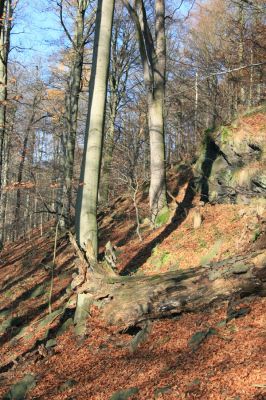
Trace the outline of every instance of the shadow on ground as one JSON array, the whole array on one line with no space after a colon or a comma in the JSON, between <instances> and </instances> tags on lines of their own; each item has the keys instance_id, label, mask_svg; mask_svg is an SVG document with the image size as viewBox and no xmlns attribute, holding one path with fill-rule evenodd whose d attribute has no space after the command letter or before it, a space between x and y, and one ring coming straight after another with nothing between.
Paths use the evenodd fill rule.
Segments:
<instances>
[{"instance_id":1,"label":"shadow on ground","mask_svg":"<svg viewBox=\"0 0 266 400\"><path fill-rule=\"evenodd\" d=\"M137 272L140 267L144 264L151 255L153 250L155 246L162 243L172 232L176 230L187 217L189 209L193 207L193 200L196 194L194 181L193 177L189 182L183 201L179 204L171 221L160 234L147 245L139 250L139 251L129 262L124 268L121 273L121 275L128 275Z\"/></svg>"}]
</instances>

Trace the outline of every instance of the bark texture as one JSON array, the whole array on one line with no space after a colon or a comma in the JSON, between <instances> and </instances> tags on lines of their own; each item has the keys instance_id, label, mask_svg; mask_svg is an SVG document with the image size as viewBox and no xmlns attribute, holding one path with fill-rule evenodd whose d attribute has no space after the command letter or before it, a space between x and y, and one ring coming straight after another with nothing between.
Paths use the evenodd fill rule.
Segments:
<instances>
[{"instance_id":1,"label":"bark texture","mask_svg":"<svg viewBox=\"0 0 266 400\"><path fill-rule=\"evenodd\" d=\"M65 98L66 114L65 112L66 128L66 134L62 136L65 157L64 158L64 174L65 182L64 187L66 224L71 226L72 187L73 185L74 163L75 150L76 140L79 103L79 97L81 89L81 83L83 66L84 52L86 42L91 32L92 23L87 21L88 26L85 30L85 14L88 7L88 1L78 0L76 6L75 31L73 40L68 32L68 36L72 45L72 52L69 82ZM65 28L62 15L62 1L61 4L60 10L61 16L61 23Z\"/></svg>"},{"instance_id":2,"label":"bark texture","mask_svg":"<svg viewBox=\"0 0 266 400\"><path fill-rule=\"evenodd\" d=\"M266 250L224 260L219 262L185 270L170 272L165 274L142 277L125 277L117 276L113 273L102 275L99 269L93 272L87 271L87 278L80 284L76 284L75 291L80 294L87 294L91 301L100 303L103 316L108 323L120 326L124 329L137 325L146 320L168 317L186 312L198 311L216 303L234 299L240 299L252 295L266 296Z\"/></svg>"},{"instance_id":3,"label":"bark texture","mask_svg":"<svg viewBox=\"0 0 266 400\"><path fill-rule=\"evenodd\" d=\"M165 157L164 118L165 83L166 63L166 48L165 25L165 0L155 0L155 40L153 37L148 23L145 6L143 0L137 0L135 9L128 0L123 1L135 23L143 69L144 78L147 94L150 143L150 190L149 194L150 204L150 209L152 222L154 222L162 209L167 205L166 192Z\"/></svg>"},{"instance_id":4,"label":"bark texture","mask_svg":"<svg viewBox=\"0 0 266 400\"><path fill-rule=\"evenodd\" d=\"M109 62L110 62L110 50L112 26L114 7L114 0L99 0L98 3L94 44L92 73L89 90L89 105L83 157L77 201L76 212L76 229L79 245L89 254L89 258L93 259L97 259L98 247L97 208L99 182L104 124Z\"/></svg>"},{"instance_id":5,"label":"bark texture","mask_svg":"<svg viewBox=\"0 0 266 400\"><path fill-rule=\"evenodd\" d=\"M119 110L125 99L126 90L129 73L130 70L135 58L135 42L132 38L132 30L130 25L125 20L123 11L117 9L113 24L113 28L111 48L111 58L109 76L109 94L107 104L107 116L106 131L103 150L103 158L100 188L100 195L99 197L102 204L108 204L111 172L114 151L117 138L116 137L116 122Z\"/></svg>"},{"instance_id":6,"label":"bark texture","mask_svg":"<svg viewBox=\"0 0 266 400\"><path fill-rule=\"evenodd\" d=\"M12 26L11 24L13 13L12 3L11 0L3 0L0 11L2 13L1 18L0 41L0 191L1 189L0 198L0 246L5 240L4 234L5 218L7 199L7 194L5 188L7 184L8 178L9 146L9 142L7 126L7 109L8 91L7 93L8 72L7 68L8 64L8 59L10 48L10 34Z\"/></svg>"}]
</instances>

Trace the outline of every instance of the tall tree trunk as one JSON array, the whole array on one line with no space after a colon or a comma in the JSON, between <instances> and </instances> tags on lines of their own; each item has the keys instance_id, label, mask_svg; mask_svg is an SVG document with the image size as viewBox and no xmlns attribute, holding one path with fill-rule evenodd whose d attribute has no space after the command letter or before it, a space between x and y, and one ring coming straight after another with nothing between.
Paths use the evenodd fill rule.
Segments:
<instances>
[{"instance_id":1,"label":"tall tree trunk","mask_svg":"<svg viewBox=\"0 0 266 400\"><path fill-rule=\"evenodd\" d=\"M64 195L66 222L67 226L71 225L72 188L73 184L74 162L77 129L77 125L79 104L79 96L81 89L81 83L83 66L84 50L88 32L84 32L85 26L85 15L88 5L88 1L80 0L77 3L77 11L75 23L75 31L73 40L67 30L67 36L71 39L73 56L68 88L65 99L66 109L66 121L67 131L63 138L64 154L64 187L63 191ZM62 1L60 8L61 16L61 21L65 30L62 14Z\"/></svg>"},{"instance_id":2,"label":"tall tree trunk","mask_svg":"<svg viewBox=\"0 0 266 400\"><path fill-rule=\"evenodd\" d=\"M5 186L7 185L8 175L8 170L9 140L7 132L6 120L7 108L7 68L10 45L10 41L11 23L13 12L11 0L5 0L1 8L3 7L0 35L0 147L0 198L0 245L4 240L4 228L5 222L6 200L6 195Z\"/></svg>"},{"instance_id":3,"label":"tall tree trunk","mask_svg":"<svg viewBox=\"0 0 266 400\"><path fill-rule=\"evenodd\" d=\"M117 114L117 106L112 102L112 108L110 117L109 122L109 126L107 134L105 141L105 146L103 163L102 174L101 194L100 199L103 204L107 204L109 196L109 188L110 172L112 164L114 147L115 126L115 122ZM112 96L110 100L112 101Z\"/></svg>"},{"instance_id":4,"label":"tall tree trunk","mask_svg":"<svg viewBox=\"0 0 266 400\"><path fill-rule=\"evenodd\" d=\"M7 92L7 56L8 52L7 45L7 30L5 21L8 17L7 2L4 2L4 9L2 17L2 22L1 26L2 26L0 37L0 131L1 151L0 158L1 156L0 183L2 178L2 172L4 157L4 150L5 146L4 146L6 123L6 114Z\"/></svg>"},{"instance_id":5,"label":"tall tree trunk","mask_svg":"<svg viewBox=\"0 0 266 400\"><path fill-rule=\"evenodd\" d=\"M244 64L244 43L245 18L246 20L245 15L244 3L240 2L238 6L238 12L239 34L239 41L238 54L238 58L239 66L243 66ZM239 76L239 96L238 103L244 106L246 98L245 87L245 86L243 82L243 75L242 71L240 71Z\"/></svg>"},{"instance_id":6,"label":"tall tree trunk","mask_svg":"<svg viewBox=\"0 0 266 400\"><path fill-rule=\"evenodd\" d=\"M125 24L123 12L118 8L114 19L111 48L111 58L109 76L109 95L107 104L108 106L108 113L107 130L103 150L103 165L101 174L100 191L100 200L103 204L107 204L109 199L110 175L112 165L114 148L115 146L115 126L118 113L121 102L125 97L128 78L130 69L134 59L135 44L131 36L131 27L129 24Z\"/></svg>"},{"instance_id":7,"label":"tall tree trunk","mask_svg":"<svg viewBox=\"0 0 266 400\"><path fill-rule=\"evenodd\" d=\"M144 80L147 92L150 141L150 173L151 177L149 197L150 201L150 209L152 222L156 222L156 218L167 204L166 193L165 146L164 127L164 110L165 88L166 56L165 17L165 0L155 0L155 39L154 41L148 24L145 6L143 0L136 0L136 11L130 4L128 0L123 0L135 24L136 28L143 68Z\"/></svg>"},{"instance_id":8,"label":"tall tree trunk","mask_svg":"<svg viewBox=\"0 0 266 400\"><path fill-rule=\"evenodd\" d=\"M2 161L2 173L1 186L0 207L0 246L4 244L5 240L5 230L6 216L7 198L7 194L6 187L8 183L8 175L9 155L10 149L8 137L5 133L2 145L2 154L3 152Z\"/></svg>"},{"instance_id":9,"label":"tall tree trunk","mask_svg":"<svg viewBox=\"0 0 266 400\"><path fill-rule=\"evenodd\" d=\"M70 84L71 89L68 95L66 110L68 115L67 120L67 124L68 136L66 142L66 147L65 154L66 152L65 163L65 186L64 190L66 199L66 207L67 224L70 225L71 219L72 190L72 186L74 167L74 159L76 139L77 125L78 109L78 105L80 89L80 85L82 70L82 66L83 60L79 56L80 60L75 60L71 73Z\"/></svg>"},{"instance_id":10,"label":"tall tree trunk","mask_svg":"<svg viewBox=\"0 0 266 400\"><path fill-rule=\"evenodd\" d=\"M92 73L90 81L89 96L88 114L83 157L81 169L80 182L77 199L76 210L76 229L79 245L89 253L88 255L90 259L97 259L98 249L97 205L101 159L105 114L105 109L108 77L108 73L110 58L110 51L112 27L114 8L114 0L98 0L93 56Z\"/></svg>"},{"instance_id":11,"label":"tall tree trunk","mask_svg":"<svg viewBox=\"0 0 266 400\"><path fill-rule=\"evenodd\" d=\"M150 144L150 160L151 172L150 195L150 205L152 221L155 222L157 216L163 208L167 205L166 194L165 144L164 131L164 112L165 90L166 60L166 48L165 25L165 0L156 0L155 5L155 17L156 15L155 28L156 50L157 62L154 69L154 88L152 92L152 98L148 99L149 109Z\"/></svg>"},{"instance_id":12,"label":"tall tree trunk","mask_svg":"<svg viewBox=\"0 0 266 400\"><path fill-rule=\"evenodd\" d=\"M150 179L151 179L150 184L149 197L152 223L155 221L160 212L167 203L166 198L166 189L165 166L165 146L163 138L164 138L163 100L163 97L160 89L157 94L149 94L148 97L149 122L150 144L150 172L151 170Z\"/></svg>"}]
</instances>

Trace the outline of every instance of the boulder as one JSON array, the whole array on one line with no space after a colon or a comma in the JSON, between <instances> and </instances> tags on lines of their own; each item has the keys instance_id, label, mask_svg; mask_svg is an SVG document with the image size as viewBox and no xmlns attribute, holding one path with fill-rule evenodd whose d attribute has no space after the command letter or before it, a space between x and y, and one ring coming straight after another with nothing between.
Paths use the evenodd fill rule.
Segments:
<instances>
[{"instance_id":1,"label":"boulder","mask_svg":"<svg viewBox=\"0 0 266 400\"><path fill-rule=\"evenodd\" d=\"M212 131L206 131L202 144L198 160L195 165L195 174L197 186L201 194L201 198L204 202L219 203L234 203L249 204L257 199L266 199L266 129L262 130L259 136L243 125L238 126L240 127L223 126L216 130Z\"/></svg>"}]
</instances>

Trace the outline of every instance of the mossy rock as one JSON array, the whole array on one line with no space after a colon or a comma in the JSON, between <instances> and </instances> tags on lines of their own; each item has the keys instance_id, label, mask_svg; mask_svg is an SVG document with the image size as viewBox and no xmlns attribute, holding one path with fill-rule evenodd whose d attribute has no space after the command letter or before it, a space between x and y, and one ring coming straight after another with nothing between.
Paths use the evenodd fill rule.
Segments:
<instances>
[{"instance_id":1,"label":"mossy rock","mask_svg":"<svg viewBox=\"0 0 266 400\"><path fill-rule=\"evenodd\" d=\"M232 131L228 128L230 127L222 126L221 129L220 133L221 135L221 140L222 144L227 144L230 140L232 137Z\"/></svg>"},{"instance_id":2,"label":"mossy rock","mask_svg":"<svg viewBox=\"0 0 266 400\"><path fill-rule=\"evenodd\" d=\"M219 239L220 240L217 240L207 253L206 255L201 258L200 263L202 266L206 265L216 256L220 249L223 243L223 240Z\"/></svg>"},{"instance_id":3,"label":"mossy rock","mask_svg":"<svg viewBox=\"0 0 266 400\"><path fill-rule=\"evenodd\" d=\"M12 327L16 327L20 324L21 326L21 318L19 317L11 317L6 320L0 325L0 334L1 334L5 333L8 329Z\"/></svg>"},{"instance_id":4,"label":"mossy rock","mask_svg":"<svg viewBox=\"0 0 266 400\"><path fill-rule=\"evenodd\" d=\"M10 309L6 309L8 310L4 310L0 312L0 319L6 318L6 317L10 315L11 311Z\"/></svg>"},{"instance_id":5,"label":"mossy rock","mask_svg":"<svg viewBox=\"0 0 266 400\"><path fill-rule=\"evenodd\" d=\"M169 262L169 261L171 257L171 253L168 252L168 251L164 251L160 254L159 255L156 251L155 253L151 258L150 263L151 261L151 264L158 268L160 268Z\"/></svg>"},{"instance_id":6,"label":"mossy rock","mask_svg":"<svg viewBox=\"0 0 266 400\"><path fill-rule=\"evenodd\" d=\"M217 201L219 197L218 195L218 191L214 190L212 190L209 195L209 199L210 203L213 203Z\"/></svg>"},{"instance_id":7,"label":"mossy rock","mask_svg":"<svg viewBox=\"0 0 266 400\"><path fill-rule=\"evenodd\" d=\"M232 181L232 186L236 187L239 186L252 190L253 194L254 197L261 198L262 194L265 199L266 193L266 176L265 172L257 167L258 168L252 168L248 166L240 170L235 171Z\"/></svg>"},{"instance_id":8,"label":"mossy rock","mask_svg":"<svg viewBox=\"0 0 266 400\"><path fill-rule=\"evenodd\" d=\"M250 268L249 266L241 263L238 263L234 265L232 269L232 273L235 274L243 274L247 272Z\"/></svg>"},{"instance_id":9,"label":"mossy rock","mask_svg":"<svg viewBox=\"0 0 266 400\"><path fill-rule=\"evenodd\" d=\"M215 176L219 173L224 173L222 172L228 170L228 165L224 158L221 156L220 156L216 158L216 159L213 163L210 177Z\"/></svg>"},{"instance_id":10,"label":"mossy rock","mask_svg":"<svg viewBox=\"0 0 266 400\"><path fill-rule=\"evenodd\" d=\"M48 349L55 347L57 344L57 343L56 339L50 339L46 342L45 347Z\"/></svg>"},{"instance_id":11,"label":"mossy rock","mask_svg":"<svg viewBox=\"0 0 266 400\"><path fill-rule=\"evenodd\" d=\"M60 309L56 310L42 319L38 325L38 328L36 329L41 329L45 327L50 324L53 320L63 312L63 308L58 308Z\"/></svg>"},{"instance_id":12,"label":"mossy rock","mask_svg":"<svg viewBox=\"0 0 266 400\"><path fill-rule=\"evenodd\" d=\"M129 400L132 396L136 395L139 391L139 389L135 387L130 389L122 390L118 391L111 396L110 400Z\"/></svg>"},{"instance_id":13,"label":"mossy rock","mask_svg":"<svg viewBox=\"0 0 266 400\"><path fill-rule=\"evenodd\" d=\"M157 399L161 398L161 395L164 394L171 392L172 388L171 386L167 386L163 387L157 388L154 390L154 395L155 399Z\"/></svg>"},{"instance_id":14,"label":"mossy rock","mask_svg":"<svg viewBox=\"0 0 266 400\"><path fill-rule=\"evenodd\" d=\"M74 323L72 318L70 318L66 320L59 329L58 328L57 335L55 336L59 336L61 335L68 330L71 325L72 327Z\"/></svg>"},{"instance_id":15,"label":"mossy rock","mask_svg":"<svg viewBox=\"0 0 266 400\"><path fill-rule=\"evenodd\" d=\"M14 340L17 340L23 337L26 337L28 329L28 326L24 326L26 327L23 327L20 331L14 338Z\"/></svg>"},{"instance_id":16,"label":"mossy rock","mask_svg":"<svg viewBox=\"0 0 266 400\"><path fill-rule=\"evenodd\" d=\"M75 335L80 337L84 336L86 332L87 322L88 317L90 312L90 307L92 303L92 299L90 294L83 293L79 293L81 294L78 294L77 304L74 318L75 330Z\"/></svg>"},{"instance_id":17,"label":"mossy rock","mask_svg":"<svg viewBox=\"0 0 266 400\"><path fill-rule=\"evenodd\" d=\"M265 171L259 171L259 173L252 178L252 183L259 187L261 192L262 190L266 195L265 190L266 192L266 176Z\"/></svg>"},{"instance_id":18,"label":"mossy rock","mask_svg":"<svg viewBox=\"0 0 266 400\"><path fill-rule=\"evenodd\" d=\"M169 210L168 206L164 206L166 207L163 207L161 211L160 211L156 217L155 222L155 226L158 227L159 227L166 224L169 220L170 216L170 208Z\"/></svg>"},{"instance_id":19,"label":"mossy rock","mask_svg":"<svg viewBox=\"0 0 266 400\"><path fill-rule=\"evenodd\" d=\"M5 396L4 394L3 400L24 400L26 397L28 391L33 388L36 384L36 380L34 375L28 374L24 376L24 377L21 381L13 385L9 391Z\"/></svg>"},{"instance_id":20,"label":"mossy rock","mask_svg":"<svg viewBox=\"0 0 266 400\"><path fill-rule=\"evenodd\" d=\"M265 128L255 136L252 129L247 129L242 127L242 123L236 120L235 125L223 126L217 129L206 131L202 141L198 159L194 167L195 183L196 189L200 192L203 198L214 203L236 203L240 187L249 193L245 196L251 198L255 197L259 198L266 197L266 178L264 160L266 161ZM254 110L255 113L261 112L257 106Z\"/></svg>"},{"instance_id":21,"label":"mossy rock","mask_svg":"<svg viewBox=\"0 0 266 400\"><path fill-rule=\"evenodd\" d=\"M190 338L188 343L189 345L194 351L197 350L200 345L208 336L213 335L217 333L215 329L211 328L208 329L204 331L201 331L197 332Z\"/></svg>"},{"instance_id":22,"label":"mossy rock","mask_svg":"<svg viewBox=\"0 0 266 400\"><path fill-rule=\"evenodd\" d=\"M29 296L30 299L34 299L43 295L44 293L45 295L46 289L45 285L40 285L38 286L37 286Z\"/></svg>"},{"instance_id":23,"label":"mossy rock","mask_svg":"<svg viewBox=\"0 0 266 400\"><path fill-rule=\"evenodd\" d=\"M12 318L13 317L9 318L6 320L4 320L0 326L0 334L1 334L5 333L7 329L9 329L12 325Z\"/></svg>"}]
</instances>

